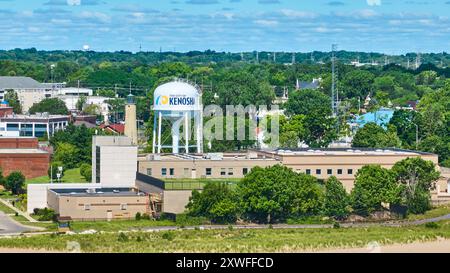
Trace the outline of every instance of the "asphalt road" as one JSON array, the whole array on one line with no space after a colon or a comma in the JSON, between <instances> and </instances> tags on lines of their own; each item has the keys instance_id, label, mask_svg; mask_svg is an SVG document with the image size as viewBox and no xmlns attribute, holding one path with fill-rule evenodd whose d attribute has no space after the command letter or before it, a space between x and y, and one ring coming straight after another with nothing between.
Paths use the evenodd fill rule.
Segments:
<instances>
[{"instance_id":1,"label":"asphalt road","mask_svg":"<svg viewBox=\"0 0 450 273\"><path fill-rule=\"evenodd\" d=\"M0 211L0 235L3 234L13 234L20 233L22 232L35 230L36 229L26 227L14 221L8 216L3 212Z\"/></svg>"}]
</instances>

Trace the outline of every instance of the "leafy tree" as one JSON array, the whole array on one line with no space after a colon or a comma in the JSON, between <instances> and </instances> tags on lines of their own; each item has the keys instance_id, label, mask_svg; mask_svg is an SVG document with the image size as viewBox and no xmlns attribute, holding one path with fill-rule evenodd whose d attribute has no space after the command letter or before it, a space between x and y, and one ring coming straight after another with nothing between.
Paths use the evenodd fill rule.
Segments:
<instances>
[{"instance_id":1,"label":"leafy tree","mask_svg":"<svg viewBox=\"0 0 450 273\"><path fill-rule=\"evenodd\" d=\"M434 187L434 183L440 178L440 174L436 169L434 162L424 160L419 157L414 158L408 158L398 162L393 166L392 170L396 175L396 179L403 185L403 197L410 213L422 213L431 208L431 197L430 192Z\"/></svg>"},{"instance_id":2,"label":"leafy tree","mask_svg":"<svg viewBox=\"0 0 450 273\"><path fill-rule=\"evenodd\" d=\"M346 98L355 98L359 97L363 100L372 90L372 85L375 77L371 72L364 70L352 70L344 76L343 81L343 85Z\"/></svg>"},{"instance_id":3,"label":"leafy tree","mask_svg":"<svg viewBox=\"0 0 450 273\"><path fill-rule=\"evenodd\" d=\"M331 102L330 98L319 91L315 90L302 90L294 92L290 95L289 99L285 106L287 115L291 117L295 115L304 115L305 134L302 140L304 140L307 145L314 147L326 147L337 137L336 132L336 120L332 117L331 108Z\"/></svg>"},{"instance_id":4,"label":"leafy tree","mask_svg":"<svg viewBox=\"0 0 450 273\"><path fill-rule=\"evenodd\" d=\"M393 115L393 116L389 122L389 124L395 126L396 130L397 130L397 134L401 141L403 146L410 147L416 147L416 128L415 124L416 120L417 112L413 111L403 110L396 110Z\"/></svg>"},{"instance_id":5,"label":"leafy tree","mask_svg":"<svg viewBox=\"0 0 450 273\"><path fill-rule=\"evenodd\" d=\"M422 72L416 76L416 83L419 85L430 85L434 83L436 81L437 77L437 73L434 71L424 71Z\"/></svg>"},{"instance_id":6,"label":"leafy tree","mask_svg":"<svg viewBox=\"0 0 450 273\"><path fill-rule=\"evenodd\" d=\"M25 177L20 171L16 171L11 173L6 177L5 185L4 185L6 190L10 191L14 194L18 194L22 193L24 184L25 184Z\"/></svg>"},{"instance_id":7,"label":"leafy tree","mask_svg":"<svg viewBox=\"0 0 450 273\"><path fill-rule=\"evenodd\" d=\"M29 109L29 113L31 114L40 113L47 113L55 115L67 115L69 112L66 106L65 102L58 98L46 98L41 101L37 103L33 104L33 106Z\"/></svg>"},{"instance_id":8,"label":"leafy tree","mask_svg":"<svg viewBox=\"0 0 450 273\"><path fill-rule=\"evenodd\" d=\"M76 106L77 110L82 111L84 107L84 106L87 102L87 97L85 95L81 95L78 100L76 104Z\"/></svg>"},{"instance_id":9,"label":"leafy tree","mask_svg":"<svg viewBox=\"0 0 450 273\"><path fill-rule=\"evenodd\" d=\"M14 90L6 90L6 93L4 97L4 100L8 101L9 106L12 107L13 107L13 112L17 114L21 114L22 112L22 107L17 94Z\"/></svg>"},{"instance_id":10,"label":"leafy tree","mask_svg":"<svg viewBox=\"0 0 450 273\"><path fill-rule=\"evenodd\" d=\"M84 163L80 165L80 175L84 177L87 182L91 182L92 178L92 168L90 164Z\"/></svg>"},{"instance_id":11,"label":"leafy tree","mask_svg":"<svg viewBox=\"0 0 450 273\"><path fill-rule=\"evenodd\" d=\"M64 168L69 169L71 169L76 168L79 162L79 149L75 146L69 143L58 143L54 156L54 161L59 161L63 163Z\"/></svg>"},{"instance_id":12,"label":"leafy tree","mask_svg":"<svg viewBox=\"0 0 450 273\"><path fill-rule=\"evenodd\" d=\"M364 127L358 130L353 139L352 144L353 147L368 148L375 148L396 147L400 147L400 140L396 134L396 130L395 127L389 126L388 130L383 129L382 127L373 122L367 123Z\"/></svg>"},{"instance_id":13,"label":"leafy tree","mask_svg":"<svg viewBox=\"0 0 450 273\"><path fill-rule=\"evenodd\" d=\"M322 205L323 193L316 178L308 175L295 173L292 169L280 165L276 165L268 168L255 167L239 182L237 190L240 197L240 205L245 217L251 220L270 223L274 221L279 221L291 217L297 217L318 214Z\"/></svg>"},{"instance_id":14,"label":"leafy tree","mask_svg":"<svg viewBox=\"0 0 450 273\"><path fill-rule=\"evenodd\" d=\"M395 174L393 171L383 168L378 165L368 165L361 168L356 175L354 187L351 193L351 200L354 211L358 214L363 215L367 215L375 211L381 210L383 208L382 204L398 204L400 201L401 191L401 187L397 184Z\"/></svg>"},{"instance_id":15,"label":"leafy tree","mask_svg":"<svg viewBox=\"0 0 450 273\"><path fill-rule=\"evenodd\" d=\"M217 223L229 223L237 221L238 207L235 193L224 183L215 183L211 182L206 184L202 192L194 190L186 207L189 215L198 217L201 216L206 217Z\"/></svg>"},{"instance_id":16,"label":"leafy tree","mask_svg":"<svg viewBox=\"0 0 450 273\"><path fill-rule=\"evenodd\" d=\"M0 167L0 186L4 186L5 184L5 177L3 175L3 171Z\"/></svg>"},{"instance_id":17,"label":"leafy tree","mask_svg":"<svg viewBox=\"0 0 450 273\"><path fill-rule=\"evenodd\" d=\"M350 198L341 182L334 176L332 176L326 181L325 186L324 211L325 215L341 220L346 218L349 214L350 202Z\"/></svg>"},{"instance_id":18,"label":"leafy tree","mask_svg":"<svg viewBox=\"0 0 450 273\"><path fill-rule=\"evenodd\" d=\"M88 129L85 125L79 126L75 126L71 124L65 128L67 129L55 132L54 136L50 138L50 144L57 150L59 143L68 143L76 147L78 152L75 166L82 162L87 163L91 163L92 149L92 136L94 135L95 129Z\"/></svg>"}]
</instances>

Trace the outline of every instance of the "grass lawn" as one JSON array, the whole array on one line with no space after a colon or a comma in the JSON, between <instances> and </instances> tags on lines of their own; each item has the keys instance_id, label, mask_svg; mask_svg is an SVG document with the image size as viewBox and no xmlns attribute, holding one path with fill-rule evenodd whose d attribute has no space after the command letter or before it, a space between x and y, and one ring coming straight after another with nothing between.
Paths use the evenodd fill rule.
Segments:
<instances>
[{"instance_id":1,"label":"grass lawn","mask_svg":"<svg viewBox=\"0 0 450 273\"><path fill-rule=\"evenodd\" d=\"M166 179L164 180L165 184L165 189L168 190L195 190L193 189L201 190L208 182L219 183L227 183L231 187L235 187L237 183L238 183L240 179Z\"/></svg>"},{"instance_id":2,"label":"grass lawn","mask_svg":"<svg viewBox=\"0 0 450 273\"><path fill-rule=\"evenodd\" d=\"M9 238L0 239L0 247L59 250L65 251L67 242L74 241L79 243L83 252L208 252L216 253L221 252L240 252L244 253L263 252L296 252L304 250L351 247L365 247L370 242L376 241L381 245L397 243L409 243L417 241L431 241L440 238L450 238L450 221L440 222L437 227L432 228L424 226L410 227L380 227L358 228L322 229L300 229L228 230L184 230L155 232L111 233L99 233L91 235L86 234L68 235L40 235L31 237Z\"/></svg>"},{"instance_id":3,"label":"grass lawn","mask_svg":"<svg viewBox=\"0 0 450 273\"><path fill-rule=\"evenodd\" d=\"M2 203L0 201L0 211L1 211L7 214L13 214L16 212Z\"/></svg>"},{"instance_id":4,"label":"grass lawn","mask_svg":"<svg viewBox=\"0 0 450 273\"><path fill-rule=\"evenodd\" d=\"M87 182L84 177L81 176L79 168L74 169L66 170L62 179L61 180L62 183L85 183ZM26 180L25 184L39 184L50 183L50 178L47 176L41 176L43 177L39 177L31 179ZM56 182L58 181L54 181L52 182Z\"/></svg>"},{"instance_id":5,"label":"grass lawn","mask_svg":"<svg viewBox=\"0 0 450 273\"><path fill-rule=\"evenodd\" d=\"M444 205L438 206L428 211L423 214L412 214L408 215L407 219L410 220L420 220L425 219L438 217L450 214L450 204L446 204Z\"/></svg>"}]
</instances>

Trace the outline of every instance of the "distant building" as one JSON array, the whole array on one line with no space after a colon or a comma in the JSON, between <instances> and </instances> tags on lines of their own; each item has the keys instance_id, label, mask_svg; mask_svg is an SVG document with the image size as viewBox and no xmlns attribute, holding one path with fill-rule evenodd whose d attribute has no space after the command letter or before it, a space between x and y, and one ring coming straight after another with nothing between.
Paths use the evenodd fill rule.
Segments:
<instances>
[{"instance_id":1,"label":"distant building","mask_svg":"<svg viewBox=\"0 0 450 273\"><path fill-rule=\"evenodd\" d=\"M30 77L16 77L0 76L0 99L3 100L5 95L10 91L15 91L21 104L23 112L27 112L33 104L39 102L44 99L51 97L54 93L53 89L49 86L38 82Z\"/></svg>"},{"instance_id":2,"label":"distant building","mask_svg":"<svg viewBox=\"0 0 450 273\"><path fill-rule=\"evenodd\" d=\"M108 132L120 135L124 135L125 131L125 124L107 124L103 123L98 127Z\"/></svg>"},{"instance_id":3,"label":"distant building","mask_svg":"<svg viewBox=\"0 0 450 273\"><path fill-rule=\"evenodd\" d=\"M0 138L0 166L4 176L8 175L12 172L19 171L28 179L47 175L49 165L50 157L49 153L38 148L38 140L35 138Z\"/></svg>"},{"instance_id":4,"label":"distant building","mask_svg":"<svg viewBox=\"0 0 450 273\"><path fill-rule=\"evenodd\" d=\"M86 105L98 105L99 107L99 114L103 116L103 120L106 121L108 120L109 112L109 105L107 101L112 98L105 97L95 96L92 96L91 95L86 97ZM77 105L79 98L79 96L67 95L62 95L58 96L58 98L65 102L66 106L70 111L74 111L77 110Z\"/></svg>"},{"instance_id":5,"label":"distant building","mask_svg":"<svg viewBox=\"0 0 450 273\"><path fill-rule=\"evenodd\" d=\"M300 81L297 78L296 86L296 90L309 89L318 89L322 80L321 78L316 79L315 77L312 82Z\"/></svg>"},{"instance_id":6,"label":"distant building","mask_svg":"<svg viewBox=\"0 0 450 273\"><path fill-rule=\"evenodd\" d=\"M34 115L20 115L10 114L0 118L0 135L5 136L12 136L10 135L21 136L36 137L53 136L56 131L65 129L69 123L69 116L61 115L50 115L43 113L38 113Z\"/></svg>"},{"instance_id":7,"label":"distant building","mask_svg":"<svg viewBox=\"0 0 450 273\"><path fill-rule=\"evenodd\" d=\"M92 96L93 92L93 89L82 88L66 87L66 83L41 83L29 77L14 76L0 76L0 100L3 100L5 95L9 91L14 91L18 94L18 98L21 104L23 112L27 112L31 107L32 105L41 101L46 98L59 97L78 97L82 95L88 96Z\"/></svg>"},{"instance_id":8,"label":"distant building","mask_svg":"<svg viewBox=\"0 0 450 273\"><path fill-rule=\"evenodd\" d=\"M125 106L125 125L124 132L125 136L130 137L132 140L132 144L137 146L138 142L137 126L136 115L136 106L134 97L131 93L127 98L127 102Z\"/></svg>"}]
</instances>

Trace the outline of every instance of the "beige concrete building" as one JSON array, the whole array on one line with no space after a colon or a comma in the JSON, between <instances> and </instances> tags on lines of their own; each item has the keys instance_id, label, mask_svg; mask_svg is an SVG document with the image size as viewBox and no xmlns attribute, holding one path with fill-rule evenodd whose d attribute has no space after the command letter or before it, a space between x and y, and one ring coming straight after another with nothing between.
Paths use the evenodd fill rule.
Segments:
<instances>
[{"instance_id":1,"label":"beige concrete building","mask_svg":"<svg viewBox=\"0 0 450 273\"><path fill-rule=\"evenodd\" d=\"M95 189L91 188L81 189L82 188L72 189L49 189L47 192L47 202L48 207L54 210L60 217L69 218L73 220L101 220L124 219L134 219L137 213L150 213L150 205L149 197L145 194L134 189L126 188L105 188Z\"/></svg>"},{"instance_id":2,"label":"beige concrete building","mask_svg":"<svg viewBox=\"0 0 450 273\"><path fill-rule=\"evenodd\" d=\"M256 152L250 152L248 153L236 153L220 154L222 153L200 155L192 154L162 154L160 155L154 154L138 157L138 172L160 179L197 179L242 178L255 166L266 167L281 163L276 159L263 157L265 155L260 155Z\"/></svg>"},{"instance_id":3,"label":"beige concrete building","mask_svg":"<svg viewBox=\"0 0 450 273\"><path fill-rule=\"evenodd\" d=\"M139 172L159 179L204 178L216 179L231 178L241 178L255 166L265 167L280 164L291 168L295 171L312 175L320 179L327 179L332 176L336 176L344 185L348 191L352 190L356 173L365 165L380 165L386 168L390 168L397 162L410 157L420 157L438 164L438 156L434 154L396 149L348 149L337 148L333 149L319 149L275 150L251 151L244 153L229 154L181 155L166 154L156 155L138 156ZM441 190L447 189L447 185L441 184Z\"/></svg>"}]
</instances>

